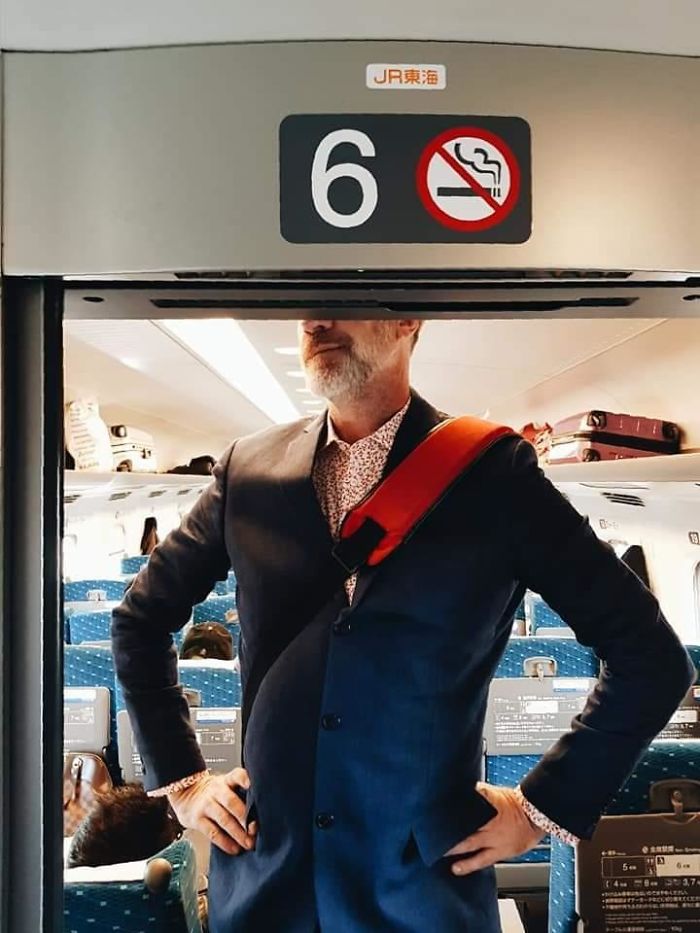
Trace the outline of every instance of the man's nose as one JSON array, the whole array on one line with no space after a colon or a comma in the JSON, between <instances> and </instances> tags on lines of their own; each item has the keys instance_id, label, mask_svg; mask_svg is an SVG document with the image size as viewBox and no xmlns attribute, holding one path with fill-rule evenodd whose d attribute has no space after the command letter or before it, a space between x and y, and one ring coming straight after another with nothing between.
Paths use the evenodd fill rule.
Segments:
<instances>
[{"instance_id":1,"label":"man's nose","mask_svg":"<svg viewBox=\"0 0 700 933\"><path fill-rule=\"evenodd\" d=\"M335 323L336 322L329 320L307 320L301 322L301 326L304 333L308 335L313 335L323 331L331 330Z\"/></svg>"}]
</instances>

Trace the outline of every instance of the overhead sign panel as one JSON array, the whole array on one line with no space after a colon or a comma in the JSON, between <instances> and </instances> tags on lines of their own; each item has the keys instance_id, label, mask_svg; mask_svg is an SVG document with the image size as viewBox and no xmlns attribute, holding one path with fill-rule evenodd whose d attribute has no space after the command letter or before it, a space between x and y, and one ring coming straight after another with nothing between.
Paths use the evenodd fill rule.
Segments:
<instances>
[{"instance_id":1,"label":"overhead sign panel","mask_svg":"<svg viewBox=\"0 0 700 933\"><path fill-rule=\"evenodd\" d=\"M287 117L280 126L280 216L282 237L293 243L523 243L529 238L532 228L530 126L519 117L392 114L296 115Z\"/></svg>"}]
</instances>

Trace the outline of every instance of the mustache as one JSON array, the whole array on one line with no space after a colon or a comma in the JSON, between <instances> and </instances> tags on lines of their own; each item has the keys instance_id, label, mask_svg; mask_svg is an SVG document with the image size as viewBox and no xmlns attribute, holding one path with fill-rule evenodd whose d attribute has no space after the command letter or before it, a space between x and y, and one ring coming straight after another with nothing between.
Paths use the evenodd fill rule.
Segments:
<instances>
[{"instance_id":1,"label":"mustache","mask_svg":"<svg viewBox=\"0 0 700 933\"><path fill-rule=\"evenodd\" d=\"M305 358L309 358L317 353L327 347L342 348L349 349L352 345L352 341L350 338L325 334L316 336L305 336L303 348Z\"/></svg>"}]
</instances>

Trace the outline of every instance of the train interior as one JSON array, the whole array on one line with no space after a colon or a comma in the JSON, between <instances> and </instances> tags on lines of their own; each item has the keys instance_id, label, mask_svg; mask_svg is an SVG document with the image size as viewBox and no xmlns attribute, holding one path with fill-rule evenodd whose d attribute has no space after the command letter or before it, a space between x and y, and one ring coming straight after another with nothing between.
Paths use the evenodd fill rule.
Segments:
<instances>
[{"instance_id":1,"label":"train interior","mask_svg":"<svg viewBox=\"0 0 700 933\"><path fill-rule=\"evenodd\" d=\"M144 767L109 645L112 610L211 481L212 465L233 439L326 410L305 382L296 345L299 319L420 319L425 322L412 358L412 387L438 409L509 425L534 445L542 471L658 599L664 614L700 670L700 93L700 6L692 0L590 0L585 4L511 0L330 4L213 3L4 0L0 17L0 195L2 302L0 309L0 506L3 577L0 607L0 930L17 933L207 933L209 840L176 824L164 801L144 797ZM665 728L653 737L589 839L571 847L552 830L532 849L495 865L503 933L697 933L700 914L700 673ZM488 693L480 776L492 785L516 788L582 709L606 667L540 593L525 592ZM240 762L243 740L239 607L247 623L233 566L173 634L178 676L204 760L213 771L228 772ZM340 897L316 929L358 930ZM439 852L434 866L414 847L423 880L448 870ZM450 903L460 918L473 908L467 889ZM616 676L640 683L628 657ZM312 869L339 866L332 855Z\"/></svg>"},{"instance_id":2,"label":"train interior","mask_svg":"<svg viewBox=\"0 0 700 933\"><path fill-rule=\"evenodd\" d=\"M208 482L211 463L234 438L279 423L324 412L324 403L308 390L297 354L297 321L251 317L106 318L96 303L64 322L64 396L68 461L64 476L64 752L103 755L114 783L140 782L140 758L113 670L109 645L110 612L156 542L176 526ZM411 383L420 394L449 414L471 414L522 429L557 425L573 415L594 411L634 414L680 425L679 453L594 462L556 463L540 458L547 476L590 521L593 528L649 584L681 638L700 659L700 431L696 384L700 363L700 318L603 316L592 313L587 317L491 316L426 320L414 354ZM492 783L513 787L581 707L599 667L591 650L577 643L566 623L536 593L528 593L513 622L513 633L491 689L482 774ZM199 931L198 905L206 894L208 842L191 831L162 851L173 872L167 906L158 906L157 878L141 900L147 863L141 859L98 868L70 867L65 870L65 910L74 926L108 897L153 929ZM193 626L217 623L231 639L231 655L179 660L180 681L187 690L198 738L211 768L226 770L240 763L240 676L236 659L238 628L234 571L194 610L190 623L173 637L180 653ZM576 901L575 869L570 848L548 837L535 851L497 867L503 931L568 931ZM689 756L700 736L700 688L694 689L642 764L661 777L669 754L685 763L677 777L694 777ZM646 798L631 777L629 794L609 811L616 814L645 812Z\"/></svg>"}]
</instances>

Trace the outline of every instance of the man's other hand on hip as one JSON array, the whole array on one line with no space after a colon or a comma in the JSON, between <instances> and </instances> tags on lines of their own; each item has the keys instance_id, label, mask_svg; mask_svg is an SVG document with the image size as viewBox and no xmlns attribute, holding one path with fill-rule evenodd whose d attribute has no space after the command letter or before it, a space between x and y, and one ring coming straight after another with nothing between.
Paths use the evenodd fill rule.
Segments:
<instances>
[{"instance_id":1,"label":"man's other hand on hip","mask_svg":"<svg viewBox=\"0 0 700 933\"><path fill-rule=\"evenodd\" d=\"M489 822L447 852L446 856L466 856L453 862L451 869L456 875L465 875L521 854L533 848L541 841L545 834L542 830L534 826L527 817L513 789L496 787L479 781L476 788L498 812Z\"/></svg>"},{"instance_id":2,"label":"man's other hand on hip","mask_svg":"<svg viewBox=\"0 0 700 933\"><path fill-rule=\"evenodd\" d=\"M184 827L194 829L204 834L215 845L227 854L236 855L254 848L258 825L252 822L246 830L246 806L234 789L238 787L248 790L251 784L245 769L237 768L225 774L208 774L187 788L167 795L170 803L179 821Z\"/></svg>"}]
</instances>

